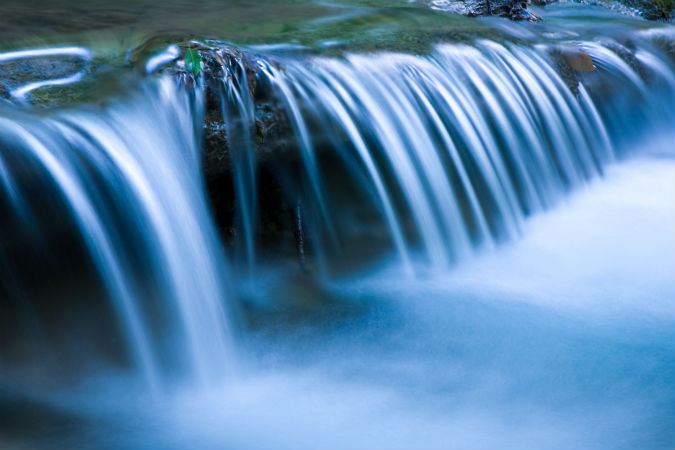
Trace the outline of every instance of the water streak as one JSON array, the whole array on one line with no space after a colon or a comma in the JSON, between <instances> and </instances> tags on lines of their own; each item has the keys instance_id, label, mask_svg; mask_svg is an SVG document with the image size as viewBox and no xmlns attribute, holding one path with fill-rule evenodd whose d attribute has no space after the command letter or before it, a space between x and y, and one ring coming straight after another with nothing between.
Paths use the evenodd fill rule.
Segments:
<instances>
[{"instance_id":1,"label":"water streak","mask_svg":"<svg viewBox=\"0 0 675 450\"><path fill-rule=\"evenodd\" d=\"M489 246L520 234L522 220L532 213L552 206L565 192L603 174L605 166L615 160L624 147L625 135L619 128L630 122L633 129L644 129L657 118L673 116L672 106L663 101L663 95L675 93L672 66L661 56L645 48L635 54L659 89L655 92L648 91L640 74L612 49L594 41L575 44L593 58L597 76L610 85L626 84L638 101L612 112L595 105L611 101L577 81L573 87L559 75L549 46L527 47L481 40L472 45L441 45L427 57L390 53L370 55L348 55L342 58L287 59L282 67L261 59L259 77L265 81L290 119L308 178L322 217L329 222L325 212L339 205L326 205L326 192L318 161L323 150L316 141L328 135L334 151L356 155L370 181L363 189L376 191L382 214L404 268L411 273L410 253L419 241L431 267L442 268L471 252L476 247ZM408 216L414 220L413 229L406 225Z\"/></svg>"},{"instance_id":2,"label":"water streak","mask_svg":"<svg viewBox=\"0 0 675 450\"><path fill-rule=\"evenodd\" d=\"M96 112L80 111L61 113L52 118L22 117L1 117L0 139L18 152L17 170L36 162L61 193L87 247L117 311L127 344L136 364L155 390L161 390L166 378L166 364L203 382L222 378L231 362L230 332L227 314L226 271L218 240L205 199L197 128L202 120L203 99L199 91L192 97L168 77L147 86L124 102ZM162 300L156 310L147 292L153 292ZM145 279L139 279L135 269L141 264ZM133 231L121 234L119 223L126 224L124 229ZM158 317L167 319L157 327ZM11 179L3 175L3 182L11 183ZM16 188L7 192L15 196ZM30 209L30 201L22 207Z\"/></svg>"}]
</instances>

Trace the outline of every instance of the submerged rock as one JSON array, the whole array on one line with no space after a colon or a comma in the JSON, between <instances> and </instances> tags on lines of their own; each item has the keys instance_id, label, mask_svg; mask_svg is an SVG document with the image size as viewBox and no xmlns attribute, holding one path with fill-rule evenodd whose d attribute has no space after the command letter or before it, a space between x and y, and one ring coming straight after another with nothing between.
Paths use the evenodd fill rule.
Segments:
<instances>
[{"instance_id":1,"label":"submerged rock","mask_svg":"<svg viewBox=\"0 0 675 450\"><path fill-rule=\"evenodd\" d=\"M0 97L6 100L24 102L32 90L38 89L37 86L66 85L80 80L82 72L87 69L88 62L78 57L66 54L60 55L42 54L38 51L20 52L10 52L0 55L0 72L3 76L0 80Z\"/></svg>"},{"instance_id":2,"label":"submerged rock","mask_svg":"<svg viewBox=\"0 0 675 450\"><path fill-rule=\"evenodd\" d=\"M570 67L579 72L587 72L595 70L595 67L592 58L580 48L576 45L564 45L560 48L560 52L566 60Z\"/></svg>"}]
</instances>

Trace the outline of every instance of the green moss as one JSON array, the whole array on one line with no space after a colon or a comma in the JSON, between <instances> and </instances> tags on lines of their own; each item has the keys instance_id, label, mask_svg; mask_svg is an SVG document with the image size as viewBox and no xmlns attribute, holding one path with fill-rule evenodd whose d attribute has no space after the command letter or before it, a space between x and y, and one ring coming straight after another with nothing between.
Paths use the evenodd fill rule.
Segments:
<instances>
[{"instance_id":1,"label":"green moss","mask_svg":"<svg viewBox=\"0 0 675 450\"><path fill-rule=\"evenodd\" d=\"M55 45L83 45L93 49L116 50L120 54L158 36L175 35L222 39L241 45L293 42L322 52L326 51L325 42L341 42L341 48L378 49L405 49L405 45L415 44L413 51L424 51L428 43L439 40L465 40L478 36L489 38L498 33L478 21L431 10L422 2L411 3L407 0L339 0L335 3L325 3L306 0L231 0L225 3L220 0L201 0L198 9L185 0L169 0L165 2L154 0L91 0L86 7L77 8L52 2L47 4L41 0L4 0L0 23L0 50Z\"/></svg>"}]
</instances>

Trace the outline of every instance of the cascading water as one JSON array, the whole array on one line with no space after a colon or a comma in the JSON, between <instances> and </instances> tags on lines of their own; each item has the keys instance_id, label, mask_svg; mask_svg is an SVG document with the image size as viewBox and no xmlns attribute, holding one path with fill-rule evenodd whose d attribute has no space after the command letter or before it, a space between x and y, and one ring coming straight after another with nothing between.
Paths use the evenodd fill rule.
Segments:
<instances>
[{"instance_id":1,"label":"cascading water","mask_svg":"<svg viewBox=\"0 0 675 450\"><path fill-rule=\"evenodd\" d=\"M672 27L633 31L623 39L559 33L547 24L512 28L505 38L459 38L415 55L397 51L331 53L340 43L320 40L321 56L294 42L257 47L264 55L216 41L168 43L162 36L126 54L124 73L136 84L105 104L52 110L29 107L42 91L88 80L104 71L96 51L77 47L0 54L0 63L40 55L72 58L58 78L7 85L7 102L0 109L0 446L116 446L433 448L562 447L668 447L675 436L673 407L672 210L672 144L675 137L675 65L672 59ZM389 20L363 8L320 21ZM199 53L204 67L180 60L188 48ZM26 437L36 421L45 429Z\"/></svg>"},{"instance_id":2,"label":"cascading water","mask_svg":"<svg viewBox=\"0 0 675 450\"><path fill-rule=\"evenodd\" d=\"M258 82L267 87L291 120L311 197L319 227L331 228L330 213L337 205L328 204L318 160L326 151L355 155L361 165L351 170L365 172L363 190L374 192L393 244L407 273L414 273L411 241L419 242L429 264L438 270L478 248L519 234L524 217L552 205L565 192L599 174L622 150L620 129L630 120L618 110L602 110L581 83L575 96L554 69L546 47L536 49L481 40L473 46L441 45L428 57L386 53L374 56L350 55L343 59L285 60L283 67L259 59ZM226 369L231 355L223 261L202 191L198 129L204 107L202 89L190 94L166 77L146 87L132 99L97 112L83 110L44 118L12 113L2 117L2 181L8 213L28 224L32 208L13 172L29 170L49 179L65 201L113 302L135 362L153 386L159 386L166 359L189 367L199 379L214 379ZM251 274L255 263L256 188L254 102L250 95L247 69L241 64L220 59L223 74L218 91L230 149L243 251L233 256L246 260ZM644 48L636 57L656 91L650 91L639 74L613 51L597 43L582 43L574 47L590 55L597 69L616 79L628 93L618 97L624 111L638 98L640 122L633 128L646 127L653 116L671 122L674 111L662 100L675 92L672 68L659 54ZM140 295L145 282L153 285L160 302L154 306ZM151 325L154 307L167 310L167 325ZM135 278L133 264L147 264L150 281ZM118 235L119 220L127 224L133 236ZM314 143L318 139L331 142L329 150Z\"/></svg>"},{"instance_id":3,"label":"cascading water","mask_svg":"<svg viewBox=\"0 0 675 450\"><path fill-rule=\"evenodd\" d=\"M56 214L70 214L117 312L127 349L152 388L159 390L166 381L166 365L180 372L186 372L202 381L218 379L231 367L231 350L225 266L204 194L197 128L202 116L203 102L200 93L191 96L166 77L151 83L127 100L100 110L73 111L45 118L8 111L0 118L5 202L6 237L13 226L17 235L28 241L33 237L23 220L34 211L30 196L21 194L39 182L63 199L65 209ZM48 217L39 227L49 227L52 218ZM157 324L159 316L166 322Z\"/></svg>"},{"instance_id":4,"label":"cascading water","mask_svg":"<svg viewBox=\"0 0 675 450\"><path fill-rule=\"evenodd\" d=\"M625 153L630 136L625 127L640 135L675 120L671 105L663 100L675 94L671 63L649 46L639 51L633 68L615 52L597 43L563 44L565 51L589 55L607 86L624 91L615 95L603 92L596 96L577 80L573 81L577 96L558 74L548 46L532 49L517 45L506 46L489 41L479 41L474 45L441 45L428 57L386 53L379 55L349 55L345 59L319 58L284 61L283 69L261 60L259 77L277 99L292 124L317 217L321 218L318 227L333 224L327 212L335 207L326 203L321 171L317 162L323 151L355 154L368 180L363 189L375 192L393 243L407 272L413 272L410 241L420 242L430 266L440 269L470 253L472 248L484 246L518 235L524 217L553 205L562 194L602 174L606 165ZM237 100L245 120L250 118L250 104L243 102L241 94ZM243 230L250 248L251 230ZM318 148L327 140L332 143L327 150ZM637 68L654 88L648 89ZM241 209L255 212L253 203ZM403 225L412 216L414 227Z\"/></svg>"}]
</instances>

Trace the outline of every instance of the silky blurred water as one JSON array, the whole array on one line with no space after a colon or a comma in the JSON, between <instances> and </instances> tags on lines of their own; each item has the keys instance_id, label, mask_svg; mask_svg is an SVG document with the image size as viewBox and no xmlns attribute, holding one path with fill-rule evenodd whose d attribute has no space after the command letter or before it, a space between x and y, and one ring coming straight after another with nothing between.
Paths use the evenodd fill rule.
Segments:
<instances>
[{"instance_id":1,"label":"silky blurred water","mask_svg":"<svg viewBox=\"0 0 675 450\"><path fill-rule=\"evenodd\" d=\"M671 95L675 85L672 62L660 44L674 35L672 24L654 24L596 7L581 8L564 3L536 10L547 19L539 24L518 24L495 18L470 19L428 9L426 1L215 1L96 1L81 7L42 0L6 1L0 26L3 107L0 188L11 216L0 249L16 259L2 260L3 306L22 320L2 317L4 349L0 369L0 448L72 447L141 448L672 448L675 443L675 183ZM178 88L168 76L147 79L161 64L174 62L186 41L213 37L229 40L261 54L259 79L280 97L298 140L300 173L317 203L302 201L307 229L331 226L345 232L338 252L312 255L351 267L340 276L319 270L302 273L296 261L261 257L256 253L257 169L250 154L233 163L236 195L244 252L222 252L199 163L204 91ZM223 116L253 120L256 105L247 96L246 69L240 60L236 75L222 71ZM590 55L596 70L574 74L574 87L547 52L555 45ZM318 161L314 140L329 136L339 150L368 168L360 173ZM65 58L46 70L44 55L16 65L16 52L30 49L61 54ZM372 245L377 255L357 268L348 251ZM375 223L389 249L354 234ZM374 199L368 216L347 186L349 182ZM248 153L256 151L244 121L237 132ZM513 169L530 153L545 157ZM31 153L48 162L39 170Z\"/></svg>"},{"instance_id":2,"label":"silky blurred water","mask_svg":"<svg viewBox=\"0 0 675 450\"><path fill-rule=\"evenodd\" d=\"M415 280L400 278L398 265L384 265L363 276L326 283L321 289L300 289L301 280L285 280L279 269L262 270L257 286L264 296L304 295L331 298L333 306L299 320L280 315L273 326L261 327L243 343L245 360L237 381L207 390L180 389L164 399L151 401L146 392L124 378L109 374L72 389L40 395L16 408L14 421L27 420L40 424L25 436L19 427L3 431L3 447L73 446L166 448L193 447L309 448L671 448L675 440L675 359L674 260L675 180L672 152L666 157L643 157L609 169L605 179L593 183L568 199L560 208L529 221L523 238L492 253L479 255L451 272L430 274Z\"/></svg>"}]
</instances>

